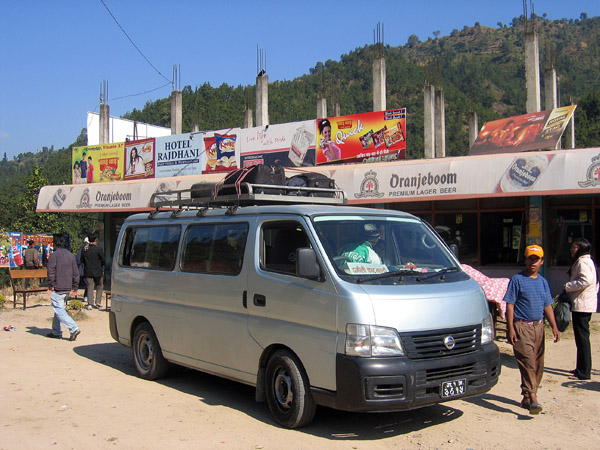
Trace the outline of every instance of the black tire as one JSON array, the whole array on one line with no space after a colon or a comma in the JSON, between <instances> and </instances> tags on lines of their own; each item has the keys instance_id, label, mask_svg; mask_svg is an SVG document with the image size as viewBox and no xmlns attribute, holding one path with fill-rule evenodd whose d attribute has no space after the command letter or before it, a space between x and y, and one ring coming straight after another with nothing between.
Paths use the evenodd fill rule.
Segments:
<instances>
[{"instance_id":1,"label":"black tire","mask_svg":"<svg viewBox=\"0 0 600 450\"><path fill-rule=\"evenodd\" d=\"M316 412L316 405L312 397L306 374L299 360L291 352L284 350L279 350L272 355L267 363L265 385L267 402L272 416L280 425L290 428L297 428L310 424Z\"/></svg>"},{"instance_id":2,"label":"black tire","mask_svg":"<svg viewBox=\"0 0 600 450\"><path fill-rule=\"evenodd\" d=\"M168 363L163 356L161 348L155 333L152 327L149 323L145 322L137 326L134 335L132 348L135 366L140 377L149 380L155 380L165 376L168 369Z\"/></svg>"}]
</instances>

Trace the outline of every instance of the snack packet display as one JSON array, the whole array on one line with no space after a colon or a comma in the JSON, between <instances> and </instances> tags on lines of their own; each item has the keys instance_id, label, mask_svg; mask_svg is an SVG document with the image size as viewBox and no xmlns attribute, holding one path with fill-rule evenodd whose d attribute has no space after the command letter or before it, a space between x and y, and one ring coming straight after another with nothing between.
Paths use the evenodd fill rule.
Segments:
<instances>
[{"instance_id":1,"label":"snack packet display","mask_svg":"<svg viewBox=\"0 0 600 450\"><path fill-rule=\"evenodd\" d=\"M364 135L360 137L359 138L360 141L364 149L368 148L372 143L373 145L373 131L372 129Z\"/></svg>"},{"instance_id":2,"label":"snack packet display","mask_svg":"<svg viewBox=\"0 0 600 450\"><path fill-rule=\"evenodd\" d=\"M216 146L216 167L233 168L237 167L236 162L235 153L235 149L236 135L221 135L215 133L214 137Z\"/></svg>"}]
</instances>

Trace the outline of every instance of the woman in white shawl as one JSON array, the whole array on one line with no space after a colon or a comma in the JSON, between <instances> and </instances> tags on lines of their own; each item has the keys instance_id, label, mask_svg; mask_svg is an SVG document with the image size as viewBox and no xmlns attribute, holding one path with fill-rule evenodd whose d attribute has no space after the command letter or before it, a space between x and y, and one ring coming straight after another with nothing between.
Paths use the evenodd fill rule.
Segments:
<instances>
[{"instance_id":1,"label":"woman in white shawl","mask_svg":"<svg viewBox=\"0 0 600 450\"><path fill-rule=\"evenodd\" d=\"M577 380L589 380L591 376L591 351L589 326L591 315L597 308L597 295L598 289L596 265L590 254L591 250L591 243L584 238L577 238L571 245L570 251L574 261L568 273L570 281L565 284L564 288L572 302L572 319L575 341L577 349L577 362L576 367L569 378Z\"/></svg>"}]
</instances>

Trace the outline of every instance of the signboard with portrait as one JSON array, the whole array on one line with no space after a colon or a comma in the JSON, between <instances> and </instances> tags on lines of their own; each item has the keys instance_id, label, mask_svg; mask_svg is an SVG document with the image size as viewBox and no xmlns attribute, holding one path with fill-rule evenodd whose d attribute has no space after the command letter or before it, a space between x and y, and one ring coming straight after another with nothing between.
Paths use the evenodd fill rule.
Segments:
<instances>
[{"instance_id":1,"label":"signboard with portrait","mask_svg":"<svg viewBox=\"0 0 600 450\"><path fill-rule=\"evenodd\" d=\"M154 165L155 145L155 139L152 138L134 141L131 141L124 143L124 154L125 172L123 178L124 180L154 177L155 171Z\"/></svg>"},{"instance_id":2,"label":"signboard with portrait","mask_svg":"<svg viewBox=\"0 0 600 450\"><path fill-rule=\"evenodd\" d=\"M350 163L363 163L392 161L406 159L406 108L343 116L317 119L317 164L321 164L337 162Z\"/></svg>"}]
</instances>

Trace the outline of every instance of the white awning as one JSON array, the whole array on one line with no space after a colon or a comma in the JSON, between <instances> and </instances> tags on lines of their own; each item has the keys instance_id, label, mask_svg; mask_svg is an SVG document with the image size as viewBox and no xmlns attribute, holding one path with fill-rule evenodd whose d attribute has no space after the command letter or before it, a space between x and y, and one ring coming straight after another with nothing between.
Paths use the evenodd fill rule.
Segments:
<instances>
[{"instance_id":1,"label":"white awning","mask_svg":"<svg viewBox=\"0 0 600 450\"><path fill-rule=\"evenodd\" d=\"M357 204L435 200L449 200L480 197L498 197L532 195L566 195L600 193L600 148L456 157L364 164L330 165L299 169L286 169L287 176L291 176L301 171L320 172L334 179L338 187L345 190L349 203ZM45 186L40 190L36 211L41 212L85 212L146 211L151 210L150 201L152 194L169 190L189 189L196 182L219 182L225 175L221 173L212 174L88 184Z\"/></svg>"}]
</instances>

